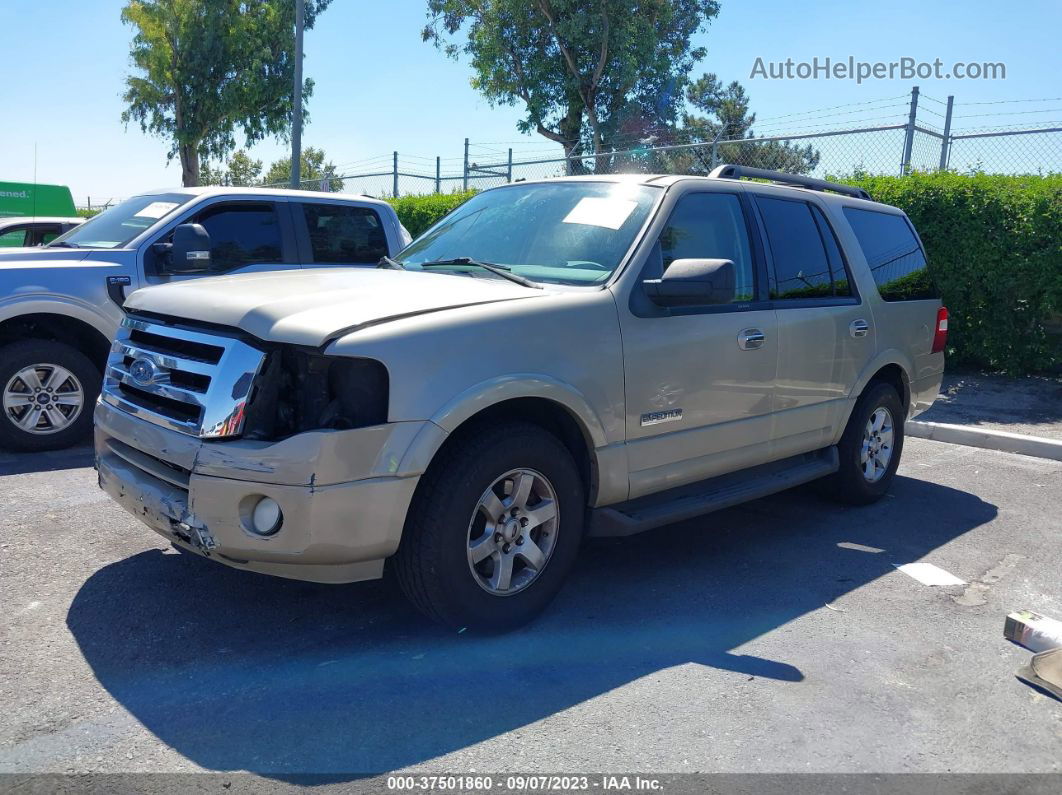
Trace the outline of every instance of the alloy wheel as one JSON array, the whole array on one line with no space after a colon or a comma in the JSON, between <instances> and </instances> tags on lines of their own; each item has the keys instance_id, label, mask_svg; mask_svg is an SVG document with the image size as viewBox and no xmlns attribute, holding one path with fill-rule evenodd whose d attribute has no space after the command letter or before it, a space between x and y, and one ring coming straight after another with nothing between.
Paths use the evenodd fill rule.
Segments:
<instances>
[{"instance_id":1,"label":"alloy wheel","mask_svg":"<svg viewBox=\"0 0 1062 795\"><path fill-rule=\"evenodd\" d=\"M879 407L872 413L865 427L860 455L860 462L865 480L871 483L875 483L885 476L892 458L894 435L892 414L885 407Z\"/></svg>"},{"instance_id":2,"label":"alloy wheel","mask_svg":"<svg viewBox=\"0 0 1062 795\"><path fill-rule=\"evenodd\" d=\"M469 524L467 542L467 559L473 577L483 589L496 596L508 596L527 588L543 573L556 546L559 523L558 500L553 486L542 473L529 469L516 469L499 476L480 498Z\"/></svg>"},{"instance_id":3,"label":"alloy wheel","mask_svg":"<svg viewBox=\"0 0 1062 795\"><path fill-rule=\"evenodd\" d=\"M3 409L7 419L22 431L37 435L56 433L67 428L78 418L84 407L85 397L82 385L71 371L61 366L47 363L28 365L14 374L5 385L3 393Z\"/></svg>"}]
</instances>

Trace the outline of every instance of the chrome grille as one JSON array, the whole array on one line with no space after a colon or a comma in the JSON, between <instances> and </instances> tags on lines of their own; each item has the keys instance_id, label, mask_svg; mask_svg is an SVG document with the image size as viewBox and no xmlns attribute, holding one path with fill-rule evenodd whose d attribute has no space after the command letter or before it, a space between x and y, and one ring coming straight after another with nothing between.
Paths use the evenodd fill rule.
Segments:
<instances>
[{"instance_id":1,"label":"chrome grille","mask_svg":"<svg viewBox=\"0 0 1062 795\"><path fill-rule=\"evenodd\" d=\"M254 379L264 359L263 352L239 339L128 316L123 322L109 356L101 399L117 408L163 427L203 438L238 436L243 426L245 410Z\"/></svg>"}]
</instances>

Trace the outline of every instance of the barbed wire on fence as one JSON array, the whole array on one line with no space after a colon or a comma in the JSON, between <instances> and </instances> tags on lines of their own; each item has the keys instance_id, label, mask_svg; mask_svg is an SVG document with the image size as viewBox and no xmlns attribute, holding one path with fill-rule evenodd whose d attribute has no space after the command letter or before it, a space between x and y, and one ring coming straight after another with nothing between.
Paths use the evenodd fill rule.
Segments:
<instances>
[{"instance_id":1,"label":"barbed wire on fence","mask_svg":"<svg viewBox=\"0 0 1062 795\"><path fill-rule=\"evenodd\" d=\"M747 137L688 141L677 140L688 133L671 127L648 128L612 139L611 151L564 156L562 148L536 139L476 142L466 139L463 154L433 157L416 154L385 153L339 162L324 175L302 180L300 187L315 190L334 190L383 198L488 188L516 181L544 179L574 174L635 173L707 174L714 166L726 162L825 177L840 177L858 174L895 174L943 169L964 172L1049 174L1062 171L1062 98L1016 99L962 103L921 94L916 87L908 94L817 108L757 119ZM964 106L1004 106L983 112L962 113ZM993 126L968 126L970 121L983 119ZM289 187L287 182L266 187Z\"/></svg>"},{"instance_id":2,"label":"barbed wire on fence","mask_svg":"<svg viewBox=\"0 0 1062 795\"><path fill-rule=\"evenodd\" d=\"M944 99L921 94L915 89L909 94L823 107L757 119L748 137L658 144L658 140L674 140L677 130L667 127L649 128L613 140L610 152L584 153L565 158L559 146L546 147L539 141L466 141L463 157L436 158L433 174L417 166L434 161L430 158L392 154L390 171L342 174L344 190L378 196L488 188L509 182L587 173L658 173L703 174L725 161L823 177L862 174L896 174L943 169L1038 174L1062 172L1062 122L1044 121L1041 116L1062 113L1058 98L1026 99L971 103L967 105L1005 105L1005 109L971 113L956 112L961 106L951 97ZM962 126L972 119L999 120L995 127ZM1027 107L1038 102L1045 107Z\"/></svg>"}]
</instances>

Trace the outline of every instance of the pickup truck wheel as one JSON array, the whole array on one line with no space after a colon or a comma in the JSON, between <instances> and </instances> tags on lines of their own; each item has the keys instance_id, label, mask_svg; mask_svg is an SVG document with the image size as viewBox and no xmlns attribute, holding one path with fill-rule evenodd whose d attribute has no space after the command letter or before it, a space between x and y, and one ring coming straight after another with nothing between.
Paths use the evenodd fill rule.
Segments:
<instances>
[{"instance_id":1,"label":"pickup truck wheel","mask_svg":"<svg viewBox=\"0 0 1062 795\"><path fill-rule=\"evenodd\" d=\"M63 343L44 340L27 340L0 347L0 387L2 391L2 415L0 419L0 447L29 452L66 448L88 436L92 426L92 412L101 384L101 373L83 353Z\"/></svg>"},{"instance_id":2,"label":"pickup truck wheel","mask_svg":"<svg viewBox=\"0 0 1062 795\"><path fill-rule=\"evenodd\" d=\"M826 481L829 494L840 501L855 505L864 505L876 501L889 489L900 460L904 439L904 415L899 396L890 384L876 383L871 385L858 400L838 446L840 466L838 472Z\"/></svg>"},{"instance_id":3,"label":"pickup truck wheel","mask_svg":"<svg viewBox=\"0 0 1062 795\"><path fill-rule=\"evenodd\" d=\"M582 539L585 504L583 485L572 456L560 441L534 424L506 423L463 438L445 451L424 476L408 514L401 545L392 563L400 585L413 604L429 617L448 626L492 632L503 631L524 624L544 609L559 591L574 561Z\"/></svg>"}]
</instances>

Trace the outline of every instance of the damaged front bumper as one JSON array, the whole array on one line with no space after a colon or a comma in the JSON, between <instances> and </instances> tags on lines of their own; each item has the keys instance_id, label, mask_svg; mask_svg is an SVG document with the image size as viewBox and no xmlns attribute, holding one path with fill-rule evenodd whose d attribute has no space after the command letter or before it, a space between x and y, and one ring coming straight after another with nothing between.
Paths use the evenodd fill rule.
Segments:
<instances>
[{"instance_id":1,"label":"damaged front bumper","mask_svg":"<svg viewBox=\"0 0 1062 795\"><path fill-rule=\"evenodd\" d=\"M95 447L100 487L126 510L173 543L233 567L290 578L322 582L352 582L381 576L384 559L396 551L407 511L421 472L409 452L416 442L445 435L441 429L429 422L393 423L354 430L306 432L279 442L206 441L146 422L101 402L96 409ZM266 537L253 532L250 519L254 504L265 496L278 501L284 518L279 531Z\"/></svg>"}]
</instances>

